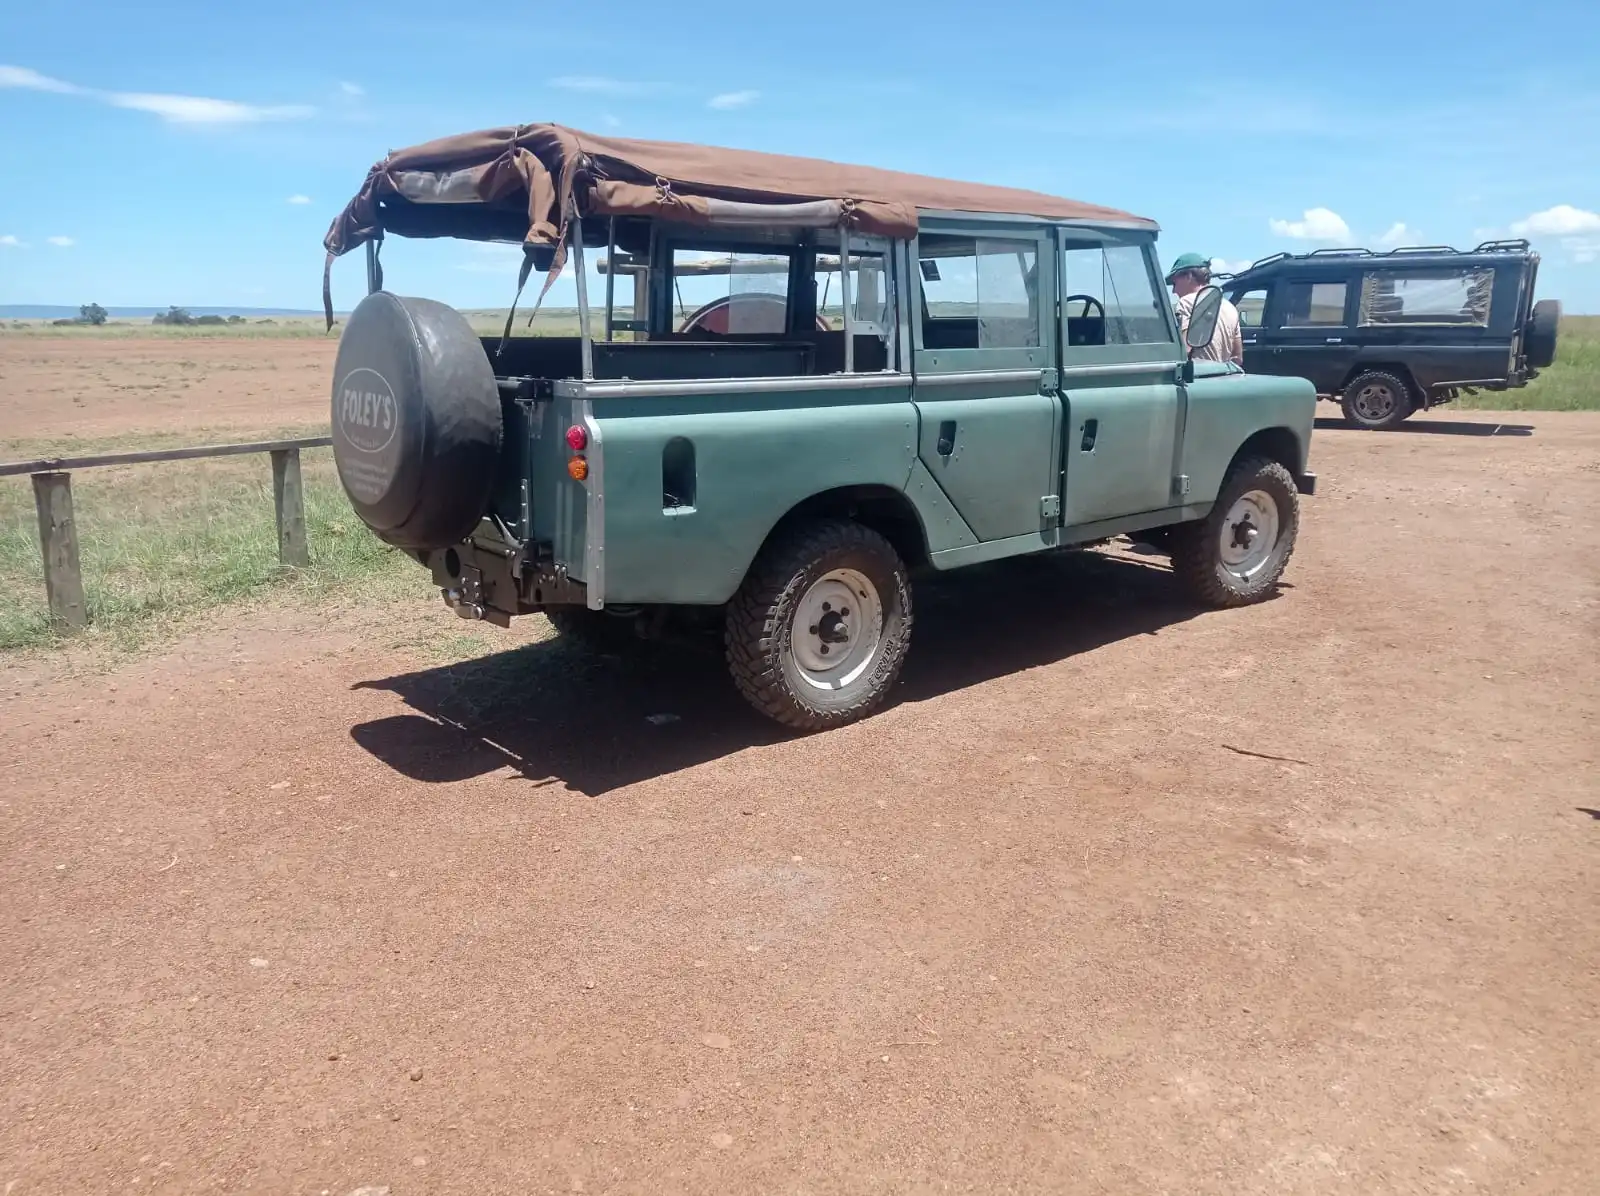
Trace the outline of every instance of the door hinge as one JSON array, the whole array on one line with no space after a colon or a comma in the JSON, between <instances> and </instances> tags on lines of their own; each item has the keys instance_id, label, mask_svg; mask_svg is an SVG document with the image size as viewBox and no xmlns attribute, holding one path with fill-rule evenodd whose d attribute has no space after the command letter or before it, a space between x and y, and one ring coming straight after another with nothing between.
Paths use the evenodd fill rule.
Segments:
<instances>
[{"instance_id":1,"label":"door hinge","mask_svg":"<svg viewBox=\"0 0 1600 1196\"><path fill-rule=\"evenodd\" d=\"M1190 479L1188 475L1179 475L1173 478L1173 494L1178 497L1187 497L1190 491Z\"/></svg>"},{"instance_id":2,"label":"door hinge","mask_svg":"<svg viewBox=\"0 0 1600 1196\"><path fill-rule=\"evenodd\" d=\"M1042 369L1039 384L1039 394L1044 395L1054 395L1058 393L1060 388L1059 373L1054 367Z\"/></svg>"},{"instance_id":3,"label":"door hinge","mask_svg":"<svg viewBox=\"0 0 1600 1196\"><path fill-rule=\"evenodd\" d=\"M1052 519L1059 518L1061 510L1059 495L1052 494L1040 497L1040 514L1042 519Z\"/></svg>"}]
</instances>

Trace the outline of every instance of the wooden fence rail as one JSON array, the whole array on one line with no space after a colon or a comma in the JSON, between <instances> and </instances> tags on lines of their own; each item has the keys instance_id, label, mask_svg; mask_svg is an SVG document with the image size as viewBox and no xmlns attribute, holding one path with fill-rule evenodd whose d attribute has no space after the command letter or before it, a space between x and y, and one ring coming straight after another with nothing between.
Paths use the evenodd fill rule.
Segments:
<instances>
[{"instance_id":1,"label":"wooden fence rail","mask_svg":"<svg viewBox=\"0 0 1600 1196\"><path fill-rule=\"evenodd\" d=\"M166 462L256 453L270 454L280 564L291 568L310 565L299 450L331 446L330 436L116 453L67 458L49 458L0 464L0 477L27 475L31 477L39 526L47 599L52 620L69 629L83 628L88 621L71 492L71 471L84 468Z\"/></svg>"}]
</instances>

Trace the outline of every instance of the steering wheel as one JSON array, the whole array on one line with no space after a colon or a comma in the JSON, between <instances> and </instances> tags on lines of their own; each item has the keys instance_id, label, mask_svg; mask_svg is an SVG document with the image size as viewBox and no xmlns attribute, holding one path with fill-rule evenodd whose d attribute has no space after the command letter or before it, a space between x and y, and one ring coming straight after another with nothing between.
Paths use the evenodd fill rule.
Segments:
<instances>
[{"instance_id":1,"label":"steering wheel","mask_svg":"<svg viewBox=\"0 0 1600 1196\"><path fill-rule=\"evenodd\" d=\"M1098 318L1105 320L1105 310L1101 301L1093 296L1085 294L1073 294L1066 297L1063 303L1064 308L1072 302L1081 300L1085 306L1081 317L1089 317L1091 304L1098 311Z\"/></svg>"}]
</instances>

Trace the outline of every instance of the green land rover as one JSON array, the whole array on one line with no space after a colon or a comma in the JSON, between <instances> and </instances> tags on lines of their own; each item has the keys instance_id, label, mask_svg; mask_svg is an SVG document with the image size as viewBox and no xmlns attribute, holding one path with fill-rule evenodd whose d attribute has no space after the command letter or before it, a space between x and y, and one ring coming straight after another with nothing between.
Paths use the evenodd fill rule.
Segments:
<instances>
[{"instance_id":1,"label":"green land rover","mask_svg":"<svg viewBox=\"0 0 1600 1196\"><path fill-rule=\"evenodd\" d=\"M1237 607L1269 594L1294 549L1316 399L1311 383L1190 360L1183 343L1206 344L1216 315L1208 293L1182 338L1157 267L1155 223L1122 212L1041 194L769 154L593 136L556 125L523 125L448 138L389 154L329 229L323 301L334 257L365 244L369 292L343 329L331 401L336 467L353 507L372 531L422 562L459 615L506 624L513 615L543 611L563 634L603 637L685 616L719 623L735 684L761 712L796 729L822 729L861 717L887 698L912 642L913 575L1128 535L1171 552L1175 576L1203 603ZM450 306L385 291L379 249L388 234L520 245L517 299L503 327L478 328ZM576 335L525 335L514 314L530 276L544 275L534 310L564 268L576 277Z\"/></svg>"}]
</instances>

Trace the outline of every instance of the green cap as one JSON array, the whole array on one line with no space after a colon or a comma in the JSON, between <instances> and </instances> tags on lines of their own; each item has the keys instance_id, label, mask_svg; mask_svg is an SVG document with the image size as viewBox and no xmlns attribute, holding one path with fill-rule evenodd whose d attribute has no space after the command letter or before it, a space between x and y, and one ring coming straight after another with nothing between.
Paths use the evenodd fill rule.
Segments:
<instances>
[{"instance_id":1,"label":"green cap","mask_svg":"<svg viewBox=\"0 0 1600 1196\"><path fill-rule=\"evenodd\" d=\"M1210 259L1198 253L1186 253L1176 259L1166 276L1166 281L1170 283L1174 275L1187 270L1196 269L1209 269Z\"/></svg>"}]
</instances>

